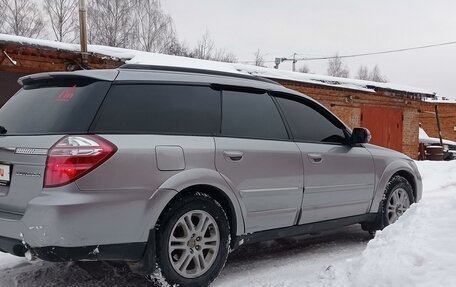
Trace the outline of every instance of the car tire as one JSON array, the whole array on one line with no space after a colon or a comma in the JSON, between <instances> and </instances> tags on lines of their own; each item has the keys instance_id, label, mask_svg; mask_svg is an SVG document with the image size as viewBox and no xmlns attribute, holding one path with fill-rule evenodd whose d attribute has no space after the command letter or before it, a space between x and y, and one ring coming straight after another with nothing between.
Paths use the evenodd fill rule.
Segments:
<instances>
[{"instance_id":1,"label":"car tire","mask_svg":"<svg viewBox=\"0 0 456 287\"><path fill-rule=\"evenodd\" d=\"M374 222L368 222L362 223L362 228L374 236L376 230L381 230L387 226L393 224L414 202L413 189L408 180L401 176L397 175L390 179L386 187L379 211Z\"/></svg>"},{"instance_id":2,"label":"car tire","mask_svg":"<svg viewBox=\"0 0 456 287\"><path fill-rule=\"evenodd\" d=\"M163 285L193 287L207 286L216 279L226 263L230 246L230 228L227 216L221 205L207 194L198 192L193 194L188 194L181 196L168 207L161 217L156 227L157 240L156 246L157 271L153 276L155 282Z\"/></svg>"}]
</instances>

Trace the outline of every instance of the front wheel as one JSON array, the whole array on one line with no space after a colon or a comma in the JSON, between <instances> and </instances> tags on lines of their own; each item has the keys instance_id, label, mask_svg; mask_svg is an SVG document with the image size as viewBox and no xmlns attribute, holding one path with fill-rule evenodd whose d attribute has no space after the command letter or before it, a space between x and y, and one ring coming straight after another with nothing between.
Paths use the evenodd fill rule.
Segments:
<instances>
[{"instance_id":1,"label":"front wheel","mask_svg":"<svg viewBox=\"0 0 456 287\"><path fill-rule=\"evenodd\" d=\"M389 225L394 223L401 217L414 201L413 193L413 189L409 182L403 176L394 176L389 182L386 187L381 206L376 219L374 222L367 222L362 224L363 229L374 235L376 230L380 230Z\"/></svg>"},{"instance_id":2,"label":"front wheel","mask_svg":"<svg viewBox=\"0 0 456 287\"><path fill-rule=\"evenodd\" d=\"M230 241L230 230L227 217L219 203L207 195L202 193L183 195L169 207L162 216L156 228L157 234L157 262L162 275L168 284L188 287L199 286L208 286L218 275L222 269L228 256Z\"/></svg>"},{"instance_id":3,"label":"front wheel","mask_svg":"<svg viewBox=\"0 0 456 287\"><path fill-rule=\"evenodd\" d=\"M408 182L408 181L403 178L398 176L398 177L393 178L389 185L391 185L391 187L386 194L386 199L384 202L384 220L385 226L391 225L397 221L404 213L410 206L413 201L412 199L413 197L412 188Z\"/></svg>"}]
</instances>

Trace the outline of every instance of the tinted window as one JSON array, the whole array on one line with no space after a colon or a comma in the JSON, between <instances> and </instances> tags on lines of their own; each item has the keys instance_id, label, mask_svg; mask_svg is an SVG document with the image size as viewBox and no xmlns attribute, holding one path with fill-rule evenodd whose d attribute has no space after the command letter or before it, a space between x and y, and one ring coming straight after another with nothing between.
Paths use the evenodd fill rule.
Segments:
<instances>
[{"instance_id":1,"label":"tinted window","mask_svg":"<svg viewBox=\"0 0 456 287\"><path fill-rule=\"evenodd\" d=\"M44 84L36 84L27 86L22 89L3 106L0 111L0 125L6 129L8 135L47 134L86 133L100 105L110 86L110 82L90 82L79 80L60 80L57 82L51 81Z\"/></svg>"},{"instance_id":2,"label":"tinted window","mask_svg":"<svg viewBox=\"0 0 456 287\"><path fill-rule=\"evenodd\" d=\"M277 139L281 140L288 139L288 136L285 127L278 111L271 97L267 94L257 94L233 91L223 91L223 98L222 127L222 134L228 136L267 139Z\"/></svg>"},{"instance_id":3,"label":"tinted window","mask_svg":"<svg viewBox=\"0 0 456 287\"><path fill-rule=\"evenodd\" d=\"M295 140L299 141L322 142L341 143L345 143L345 136L343 130L335 126L329 119L313 108L303 103L288 99L282 98L277 98L280 106L283 111L288 122Z\"/></svg>"},{"instance_id":4,"label":"tinted window","mask_svg":"<svg viewBox=\"0 0 456 287\"><path fill-rule=\"evenodd\" d=\"M163 85L114 85L111 90L100 112L100 116L94 128L96 132L119 133L144 133L177 134L211 135L220 131L220 92L213 90L208 87Z\"/></svg>"}]
</instances>

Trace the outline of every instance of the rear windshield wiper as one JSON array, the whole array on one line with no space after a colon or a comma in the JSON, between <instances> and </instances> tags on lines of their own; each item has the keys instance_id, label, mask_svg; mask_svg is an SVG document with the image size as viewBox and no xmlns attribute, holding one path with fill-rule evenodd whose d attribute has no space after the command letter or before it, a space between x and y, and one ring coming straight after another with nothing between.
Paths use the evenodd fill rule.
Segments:
<instances>
[{"instance_id":1,"label":"rear windshield wiper","mask_svg":"<svg viewBox=\"0 0 456 287\"><path fill-rule=\"evenodd\" d=\"M0 126L0 134L6 134L7 132L6 128L2 126Z\"/></svg>"}]
</instances>

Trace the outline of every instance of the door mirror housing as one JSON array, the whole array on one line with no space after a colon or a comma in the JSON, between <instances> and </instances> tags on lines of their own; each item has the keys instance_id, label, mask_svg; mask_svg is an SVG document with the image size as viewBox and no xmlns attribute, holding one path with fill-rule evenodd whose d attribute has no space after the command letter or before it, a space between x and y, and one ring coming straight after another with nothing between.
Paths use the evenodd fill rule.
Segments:
<instances>
[{"instance_id":1,"label":"door mirror housing","mask_svg":"<svg viewBox=\"0 0 456 287\"><path fill-rule=\"evenodd\" d=\"M370 131L366 128L354 128L352 134L350 141L352 145L360 144L364 144L369 143L371 139L371 135Z\"/></svg>"}]
</instances>

